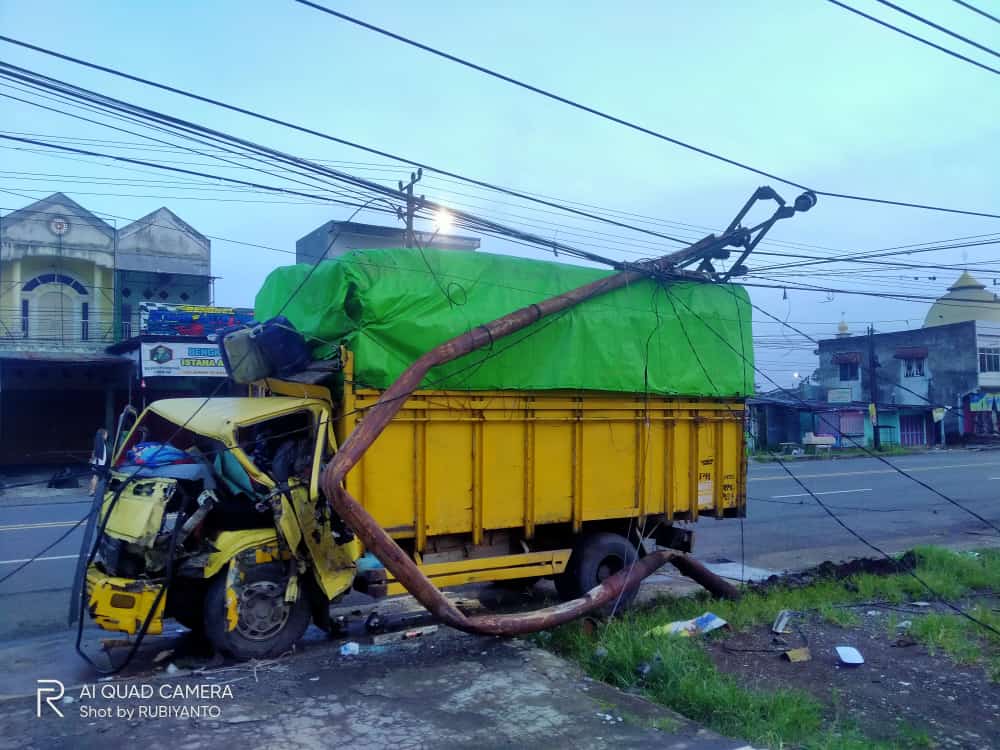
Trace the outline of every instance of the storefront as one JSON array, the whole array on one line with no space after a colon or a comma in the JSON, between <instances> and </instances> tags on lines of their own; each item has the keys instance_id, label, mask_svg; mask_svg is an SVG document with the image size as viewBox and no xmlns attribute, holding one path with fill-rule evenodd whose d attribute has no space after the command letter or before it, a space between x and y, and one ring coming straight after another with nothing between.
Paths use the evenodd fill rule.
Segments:
<instances>
[{"instance_id":1,"label":"storefront","mask_svg":"<svg viewBox=\"0 0 1000 750\"><path fill-rule=\"evenodd\" d=\"M965 432L980 437L995 437L1000 435L1000 391L982 391L978 393L971 394L964 399Z\"/></svg>"}]
</instances>

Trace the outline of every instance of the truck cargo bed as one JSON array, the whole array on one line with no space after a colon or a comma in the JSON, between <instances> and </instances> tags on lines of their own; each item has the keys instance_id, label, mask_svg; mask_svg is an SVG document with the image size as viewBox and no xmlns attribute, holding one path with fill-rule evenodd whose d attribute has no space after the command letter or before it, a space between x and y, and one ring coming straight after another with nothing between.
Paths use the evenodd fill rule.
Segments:
<instances>
[{"instance_id":1,"label":"truck cargo bed","mask_svg":"<svg viewBox=\"0 0 1000 750\"><path fill-rule=\"evenodd\" d=\"M576 533L589 521L661 515L668 520L695 520L703 514L719 518L745 513L745 461L742 400L694 399L597 392L521 391L416 391L347 478L347 488L395 539L414 539L414 550L422 553L431 537L467 533L474 545L482 544L487 531L511 529L530 541L543 524L570 524ZM381 391L353 385L348 374L337 437L342 440L379 396Z\"/></svg>"}]
</instances>

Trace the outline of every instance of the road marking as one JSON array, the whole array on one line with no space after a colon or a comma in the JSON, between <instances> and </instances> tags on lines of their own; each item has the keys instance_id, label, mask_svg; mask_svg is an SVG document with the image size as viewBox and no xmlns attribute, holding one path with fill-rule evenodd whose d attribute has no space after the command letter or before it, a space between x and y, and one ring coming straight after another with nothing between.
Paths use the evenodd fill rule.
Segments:
<instances>
[{"instance_id":1,"label":"road marking","mask_svg":"<svg viewBox=\"0 0 1000 750\"><path fill-rule=\"evenodd\" d=\"M19 524L0 526L0 532L17 531L36 529L68 527L77 525L78 521L59 521L57 522L43 522L32 524Z\"/></svg>"},{"instance_id":2,"label":"road marking","mask_svg":"<svg viewBox=\"0 0 1000 750\"><path fill-rule=\"evenodd\" d=\"M64 555L60 556L51 556L34 558L33 562L44 561L51 561L71 559L75 559L79 557L79 555ZM33 560L30 558L22 559L0 560L0 565L4 565L21 564Z\"/></svg>"},{"instance_id":3,"label":"road marking","mask_svg":"<svg viewBox=\"0 0 1000 750\"><path fill-rule=\"evenodd\" d=\"M772 496L771 499L791 498L800 497L805 497L815 495L825 495L842 494L862 492L869 492L873 490L870 488L861 488L859 489L840 490L809 493L801 493L787 494Z\"/></svg>"},{"instance_id":4,"label":"road marking","mask_svg":"<svg viewBox=\"0 0 1000 750\"><path fill-rule=\"evenodd\" d=\"M869 470L795 475L799 479L822 478L882 474L896 474L900 472L895 469L873 469ZM906 467L900 467L903 472L910 473L924 471L936 471L941 469L983 467L983 463L973 464L952 464L910 468ZM749 477L747 481L789 481L792 477L780 476L756 477Z\"/></svg>"}]
</instances>

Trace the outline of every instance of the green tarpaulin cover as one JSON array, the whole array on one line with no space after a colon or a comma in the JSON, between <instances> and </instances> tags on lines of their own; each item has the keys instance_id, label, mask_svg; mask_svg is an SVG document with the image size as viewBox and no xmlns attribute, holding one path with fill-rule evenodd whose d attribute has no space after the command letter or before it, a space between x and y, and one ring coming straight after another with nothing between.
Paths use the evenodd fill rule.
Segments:
<instances>
[{"instance_id":1,"label":"green tarpaulin cover","mask_svg":"<svg viewBox=\"0 0 1000 750\"><path fill-rule=\"evenodd\" d=\"M699 396L747 396L753 389L751 314L745 290L739 286L643 280L542 320L524 330L430 372L424 387L469 390L498 389L578 389ZM331 357L341 342L355 353L355 380L377 388L387 388L416 358L437 345L476 326L609 274L606 270L485 253L407 249L357 250L323 263L309 276L311 265L303 264L278 268L268 276L254 303L258 321L283 313L312 342L316 359Z\"/></svg>"}]
</instances>

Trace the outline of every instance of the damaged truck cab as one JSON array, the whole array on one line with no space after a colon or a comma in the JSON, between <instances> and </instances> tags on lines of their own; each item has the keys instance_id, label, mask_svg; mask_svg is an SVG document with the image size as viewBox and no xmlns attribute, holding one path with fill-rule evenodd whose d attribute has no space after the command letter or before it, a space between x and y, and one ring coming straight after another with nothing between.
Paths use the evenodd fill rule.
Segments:
<instances>
[{"instance_id":1,"label":"damaged truck cab","mask_svg":"<svg viewBox=\"0 0 1000 750\"><path fill-rule=\"evenodd\" d=\"M287 650L303 633L314 616L321 625L329 603L351 588L360 547L356 539L336 538L318 488L320 468L336 448L329 399L270 396L265 398L169 399L156 402L144 411L117 450L104 498L100 521L103 529L86 579L90 614L102 628L130 633L161 633L163 618L172 616L188 628L204 633L216 648L244 658L266 656Z\"/></svg>"}]
</instances>

